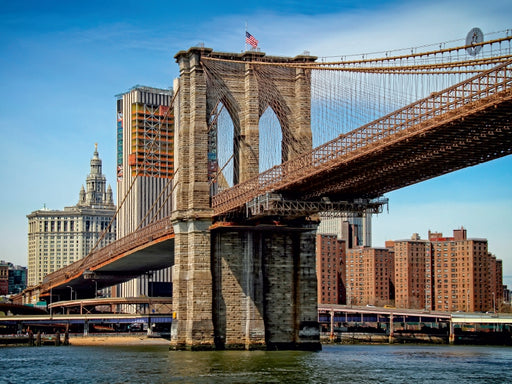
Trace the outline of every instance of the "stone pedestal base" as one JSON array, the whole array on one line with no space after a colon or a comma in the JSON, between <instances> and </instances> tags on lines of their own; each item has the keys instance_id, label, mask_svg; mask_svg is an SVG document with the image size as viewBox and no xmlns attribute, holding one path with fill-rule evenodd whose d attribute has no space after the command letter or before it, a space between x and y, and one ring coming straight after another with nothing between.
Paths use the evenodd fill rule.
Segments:
<instances>
[{"instance_id":1,"label":"stone pedestal base","mask_svg":"<svg viewBox=\"0 0 512 384\"><path fill-rule=\"evenodd\" d=\"M315 258L315 235L316 225L309 223L293 223L293 225L217 226L212 235L213 317L216 348L221 349L266 349L277 350L292 349L317 350L321 349L319 328L317 320L317 296Z\"/></svg>"}]
</instances>

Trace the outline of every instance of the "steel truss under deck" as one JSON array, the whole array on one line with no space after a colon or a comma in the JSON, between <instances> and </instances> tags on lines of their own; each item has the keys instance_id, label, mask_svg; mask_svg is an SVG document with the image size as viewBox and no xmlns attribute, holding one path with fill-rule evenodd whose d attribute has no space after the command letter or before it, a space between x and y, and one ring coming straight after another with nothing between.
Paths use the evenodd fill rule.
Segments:
<instances>
[{"instance_id":1,"label":"steel truss under deck","mask_svg":"<svg viewBox=\"0 0 512 384\"><path fill-rule=\"evenodd\" d=\"M322 216L331 216L335 217L344 215L348 212L357 214L370 213L381 213L383 206L388 204L388 198L368 199L356 199L352 201L344 201L332 202L327 199L320 201L311 201L287 200L278 194L267 193L252 200L245 205L245 214L247 219L252 219L271 216L276 216L290 218L306 217L315 214L319 214Z\"/></svg>"}]
</instances>

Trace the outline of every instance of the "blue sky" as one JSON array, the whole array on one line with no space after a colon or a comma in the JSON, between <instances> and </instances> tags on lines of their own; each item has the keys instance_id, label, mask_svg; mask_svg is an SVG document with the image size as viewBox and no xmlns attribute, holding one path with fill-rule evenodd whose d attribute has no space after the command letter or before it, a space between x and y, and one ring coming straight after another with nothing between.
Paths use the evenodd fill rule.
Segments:
<instances>
[{"instance_id":1,"label":"blue sky","mask_svg":"<svg viewBox=\"0 0 512 384\"><path fill-rule=\"evenodd\" d=\"M244 26L259 40L261 51L274 55L294 56L306 50L317 56L339 56L420 46L464 38L471 28L478 27L486 33L512 29L512 3L508 1L376 1L231 1L189 2L167 1L0 1L0 128L3 139L1 177L0 259L27 265L27 214L44 206L56 210L76 204L80 188L89 172L89 161L97 141L106 179L115 190L115 96L138 84L162 88L170 87L179 70L172 56L200 43L219 51L238 52L244 49ZM512 156L467 169L388 194L390 210L374 219L373 246L383 246L385 240L409 238L414 231L425 237L429 229L450 235L453 229L465 226L469 236L489 238L489 249L504 261L504 274L512 276Z\"/></svg>"}]
</instances>

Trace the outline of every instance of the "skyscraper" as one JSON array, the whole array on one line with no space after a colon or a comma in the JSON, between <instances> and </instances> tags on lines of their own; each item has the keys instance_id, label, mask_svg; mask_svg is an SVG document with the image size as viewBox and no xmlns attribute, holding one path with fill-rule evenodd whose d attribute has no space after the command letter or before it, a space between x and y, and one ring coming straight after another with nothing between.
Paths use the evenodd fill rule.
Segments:
<instances>
[{"instance_id":1,"label":"skyscraper","mask_svg":"<svg viewBox=\"0 0 512 384\"><path fill-rule=\"evenodd\" d=\"M102 163L96 146L90 164L90 173L86 179L86 189L82 185L79 195L78 203L71 207L66 207L62 210L50 210L45 207L27 215L28 221L28 285L33 286L41 282L45 276L88 255L94 247L103 247L116 239L116 225L113 219L116 209L113 200L111 186L106 187L106 179L102 172Z\"/></svg>"},{"instance_id":2,"label":"skyscraper","mask_svg":"<svg viewBox=\"0 0 512 384\"><path fill-rule=\"evenodd\" d=\"M172 90L139 86L135 86L127 92L117 96L117 204L119 208L117 219L117 237L121 238L153 222L170 216L172 205L171 201L172 181L174 170L174 120L171 108ZM118 296L136 296L149 293L148 284L151 275L152 282L171 282L170 268L149 274L120 285L115 293Z\"/></svg>"}]
</instances>

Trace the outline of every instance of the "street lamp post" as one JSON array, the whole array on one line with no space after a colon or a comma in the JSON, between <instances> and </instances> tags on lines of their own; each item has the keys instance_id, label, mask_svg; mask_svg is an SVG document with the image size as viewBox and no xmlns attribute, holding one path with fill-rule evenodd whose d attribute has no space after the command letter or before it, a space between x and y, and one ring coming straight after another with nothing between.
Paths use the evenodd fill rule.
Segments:
<instances>
[{"instance_id":1,"label":"street lamp post","mask_svg":"<svg viewBox=\"0 0 512 384\"><path fill-rule=\"evenodd\" d=\"M97 298L98 287L97 286L96 274L88 269L83 272L83 278L87 280L91 280L94 282L95 286L95 290L94 297Z\"/></svg>"},{"instance_id":2,"label":"street lamp post","mask_svg":"<svg viewBox=\"0 0 512 384\"><path fill-rule=\"evenodd\" d=\"M70 286L66 286L70 288L70 300L73 300L73 288Z\"/></svg>"}]
</instances>

